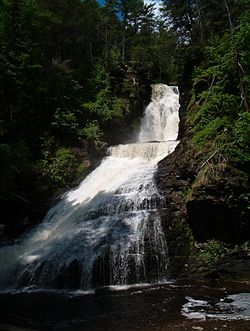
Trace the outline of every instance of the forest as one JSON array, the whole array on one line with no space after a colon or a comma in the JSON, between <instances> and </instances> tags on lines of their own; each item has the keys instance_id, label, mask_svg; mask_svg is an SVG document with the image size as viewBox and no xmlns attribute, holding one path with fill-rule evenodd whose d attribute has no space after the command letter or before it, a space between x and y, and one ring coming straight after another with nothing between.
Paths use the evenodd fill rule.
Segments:
<instances>
[{"instance_id":1,"label":"forest","mask_svg":"<svg viewBox=\"0 0 250 331\"><path fill-rule=\"evenodd\" d=\"M150 98L150 84L162 82L171 85L178 85L181 93L181 136L189 140L189 148L197 154L205 154L204 161L219 154L228 162L235 162L241 165L243 188L239 193L242 203L249 205L249 193L247 189L249 181L250 133L249 93L250 89L250 4L248 0L210 0L179 1L162 0L157 11L155 3L147 4L140 0L108 0L101 4L94 0L1 0L0 41L1 45L0 64L1 85L0 90L1 107L0 120L0 202L3 224L17 226L5 234L11 237L19 235L23 230L42 219L49 205L59 194L76 185L97 165L109 145L131 140L144 109Z\"/></svg>"}]
</instances>

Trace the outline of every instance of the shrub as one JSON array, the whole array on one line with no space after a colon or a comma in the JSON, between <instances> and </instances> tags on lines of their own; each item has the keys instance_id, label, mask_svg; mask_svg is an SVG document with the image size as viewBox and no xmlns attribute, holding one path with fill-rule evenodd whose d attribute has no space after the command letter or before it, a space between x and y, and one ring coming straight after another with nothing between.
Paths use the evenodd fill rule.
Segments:
<instances>
[{"instance_id":1,"label":"shrub","mask_svg":"<svg viewBox=\"0 0 250 331\"><path fill-rule=\"evenodd\" d=\"M50 185L53 187L71 187L74 183L78 177L82 175L86 169L82 163L73 152L66 148L62 147L57 150L53 155L49 155L48 153L44 152L45 158L39 162L38 167L39 171L45 179L48 185Z\"/></svg>"},{"instance_id":2,"label":"shrub","mask_svg":"<svg viewBox=\"0 0 250 331\"><path fill-rule=\"evenodd\" d=\"M225 244L219 241L213 240L211 240L203 245L202 250L200 254L201 258L205 261L204 262L209 264L217 262L220 259L231 252L231 250L225 246Z\"/></svg>"}]
</instances>

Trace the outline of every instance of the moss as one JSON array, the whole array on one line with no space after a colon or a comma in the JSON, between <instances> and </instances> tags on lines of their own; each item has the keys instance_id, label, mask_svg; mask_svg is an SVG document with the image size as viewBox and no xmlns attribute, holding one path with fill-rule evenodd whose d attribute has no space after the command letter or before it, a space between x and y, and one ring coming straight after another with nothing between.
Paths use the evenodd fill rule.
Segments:
<instances>
[{"instance_id":1,"label":"moss","mask_svg":"<svg viewBox=\"0 0 250 331\"><path fill-rule=\"evenodd\" d=\"M196 242L191 252L189 259L186 264L185 269L180 276L182 278L188 278L204 280L218 280L229 281L238 279L239 280L248 280L250 273L250 263L249 259L250 253L250 242L248 241L241 245L228 246L224 242L216 240L211 240L204 243L200 243Z\"/></svg>"},{"instance_id":2,"label":"moss","mask_svg":"<svg viewBox=\"0 0 250 331\"><path fill-rule=\"evenodd\" d=\"M205 165L199 170L190 190L189 191L187 197L189 198L185 201L189 201L194 199L199 198L199 200L206 199L215 199L220 200L228 204L228 207L237 206L247 206L249 197L248 195L249 189L249 175L245 172L236 168L226 161L222 159L222 161L217 163L210 162Z\"/></svg>"},{"instance_id":3,"label":"moss","mask_svg":"<svg viewBox=\"0 0 250 331\"><path fill-rule=\"evenodd\" d=\"M197 99L197 97L194 88L193 88L190 96L190 100L189 103L187 107L187 111L185 119L185 121L187 125L191 125L194 123L196 116L196 115L200 108L199 102Z\"/></svg>"},{"instance_id":4,"label":"moss","mask_svg":"<svg viewBox=\"0 0 250 331\"><path fill-rule=\"evenodd\" d=\"M192 191L193 193L192 187L184 187L182 190L181 194L185 201L188 201L191 196L192 196Z\"/></svg>"}]
</instances>

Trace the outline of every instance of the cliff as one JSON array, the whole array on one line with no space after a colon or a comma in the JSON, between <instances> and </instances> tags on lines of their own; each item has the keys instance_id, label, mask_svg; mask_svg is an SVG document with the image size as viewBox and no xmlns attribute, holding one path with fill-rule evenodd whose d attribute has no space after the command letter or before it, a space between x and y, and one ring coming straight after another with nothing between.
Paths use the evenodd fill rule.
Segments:
<instances>
[{"instance_id":1,"label":"cliff","mask_svg":"<svg viewBox=\"0 0 250 331\"><path fill-rule=\"evenodd\" d=\"M248 200L250 165L249 161L243 160L233 160L224 156L222 149L217 148L212 152L209 143L202 149L198 149L193 140L193 128L195 124L192 120L192 114L199 111L199 100L193 98L190 87L185 86L181 93L181 105L180 114L181 118L180 133L180 142L175 151L159 163L158 170L155 178L160 191L164 194L168 202L167 208L162 210L162 220L169 247L171 271L173 277L210 278L239 278L248 279L250 272L250 248L249 244L250 222L250 213Z\"/></svg>"}]
</instances>

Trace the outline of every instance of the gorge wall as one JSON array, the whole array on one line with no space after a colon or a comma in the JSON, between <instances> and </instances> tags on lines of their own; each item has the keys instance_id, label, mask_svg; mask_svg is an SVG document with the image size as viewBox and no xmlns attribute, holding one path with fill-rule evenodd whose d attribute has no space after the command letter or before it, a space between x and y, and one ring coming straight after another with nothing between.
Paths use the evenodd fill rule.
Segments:
<instances>
[{"instance_id":1,"label":"gorge wall","mask_svg":"<svg viewBox=\"0 0 250 331\"><path fill-rule=\"evenodd\" d=\"M239 278L248 279L250 271L249 237L250 229L250 216L248 200L249 184L249 162L234 162L224 158L220 150L210 153L206 150L198 150L192 140L193 136L192 130L193 126L192 115L199 106L199 101L193 97L190 86L183 86L180 99L181 107L180 112L181 120L179 137L181 141L174 152L158 164L158 171L155 178L160 191L164 193L169 204L168 211L162 211L162 221L169 247L170 266L173 277L212 278Z\"/></svg>"}]
</instances>

